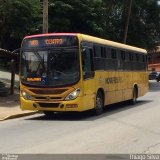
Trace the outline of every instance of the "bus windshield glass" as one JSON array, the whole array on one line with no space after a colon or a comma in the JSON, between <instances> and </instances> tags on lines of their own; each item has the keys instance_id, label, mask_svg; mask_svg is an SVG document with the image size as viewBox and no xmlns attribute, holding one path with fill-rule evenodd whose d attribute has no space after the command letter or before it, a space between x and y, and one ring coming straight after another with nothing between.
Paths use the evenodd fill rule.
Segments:
<instances>
[{"instance_id":1,"label":"bus windshield glass","mask_svg":"<svg viewBox=\"0 0 160 160\"><path fill-rule=\"evenodd\" d=\"M51 48L43 47L34 49L30 48L24 49L22 47L21 60L21 82L25 84L31 85L46 86L62 86L72 84L77 82L80 78L79 56L78 48L78 44L77 43L77 47L56 47L58 46ZM48 42L51 43L51 41Z\"/></svg>"}]
</instances>

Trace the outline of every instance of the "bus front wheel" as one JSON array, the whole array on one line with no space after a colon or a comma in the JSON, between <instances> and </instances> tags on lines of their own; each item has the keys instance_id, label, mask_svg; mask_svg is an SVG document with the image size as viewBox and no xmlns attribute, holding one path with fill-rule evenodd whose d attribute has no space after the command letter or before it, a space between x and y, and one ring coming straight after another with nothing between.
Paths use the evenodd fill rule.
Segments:
<instances>
[{"instance_id":1,"label":"bus front wheel","mask_svg":"<svg viewBox=\"0 0 160 160\"><path fill-rule=\"evenodd\" d=\"M104 103L103 96L102 92L98 91L96 97L96 99L94 111L96 115L98 115L102 114L104 107Z\"/></svg>"}]
</instances>

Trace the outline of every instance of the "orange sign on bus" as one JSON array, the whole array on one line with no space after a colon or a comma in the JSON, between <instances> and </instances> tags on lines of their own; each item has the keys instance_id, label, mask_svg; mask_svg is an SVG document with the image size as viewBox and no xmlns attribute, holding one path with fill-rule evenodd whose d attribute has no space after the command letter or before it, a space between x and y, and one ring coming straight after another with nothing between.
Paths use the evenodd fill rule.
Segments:
<instances>
[{"instance_id":1,"label":"orange sign on bus","mask_svg":"<svg viewBox=\"0 0 160 160\"><path fill-rule=\"evenodd\" d=\"M31 40L30 43L31 46L38 46L38 40Z\"/></svg>"},{"instance_id":2,"label":"orange sign on bus","mask_svg":"<svg viewBox=\"0 0 160 160\"><path fill-rule=\"evenodd\" d=\"M55 44L59 44L59 45L63 43L63 39L46 39L45 42L46 45Z\"/></svg>"}]
</instances>

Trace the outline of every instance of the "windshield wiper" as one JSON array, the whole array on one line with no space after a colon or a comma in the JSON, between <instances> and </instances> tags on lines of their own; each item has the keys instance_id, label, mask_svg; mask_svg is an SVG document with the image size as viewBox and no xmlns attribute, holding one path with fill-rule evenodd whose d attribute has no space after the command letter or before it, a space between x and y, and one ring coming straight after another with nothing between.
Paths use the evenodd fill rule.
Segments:
<instances>
[{"instance_id":1,"label":"windshield wiper","mask_svg":"<svg viewBox=\"0 0 160 160\"><path fill-rule=\"evenodd\" d=\"M34 52L40 62L36 71L37 73L40 69L41 64L42 66L43 72L47 73L46 66L45 68L44 61L44 54L43 56L43 60L42 58L39 54L38 52Z\"/></svg>"}]
</instances>

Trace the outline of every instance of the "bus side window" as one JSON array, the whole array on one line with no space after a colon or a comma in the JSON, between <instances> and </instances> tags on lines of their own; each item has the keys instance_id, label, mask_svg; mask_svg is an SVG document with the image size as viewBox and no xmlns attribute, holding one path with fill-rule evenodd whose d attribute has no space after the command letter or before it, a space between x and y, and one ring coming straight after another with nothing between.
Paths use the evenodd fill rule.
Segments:
<instances>
[{"instance_id":1,"label":"bus side window","mask_svg":"<svg viewBox=\"0 0 160 160\"><path fill-rule=\"evenodd\" d=\"M83 75L84 79L90 78L94 77L93 64L93 53L92 49L88 48L83 48L82 57L82 63Z\"/></svg>"}]
</instances>

